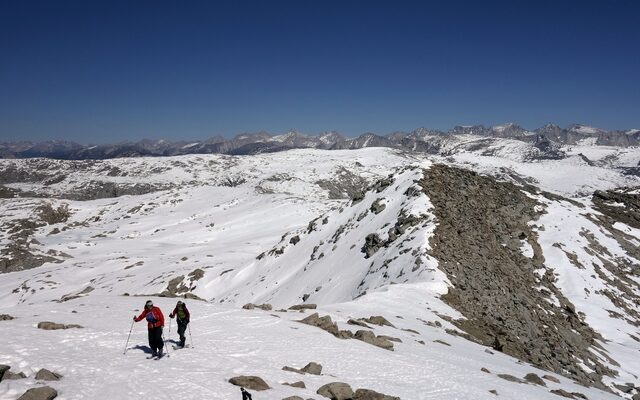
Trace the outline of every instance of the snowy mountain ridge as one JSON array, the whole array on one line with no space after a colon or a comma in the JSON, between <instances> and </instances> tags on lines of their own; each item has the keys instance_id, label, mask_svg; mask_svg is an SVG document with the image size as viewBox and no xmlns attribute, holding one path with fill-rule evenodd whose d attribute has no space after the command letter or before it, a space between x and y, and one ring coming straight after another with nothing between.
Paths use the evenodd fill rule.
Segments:
<instances>
[{"instance_id":1,"label":"snowy mountain ridge","mask_svg":"<svg viewBox=\"0 0 640 400\"><path fill-rule=\"evenodd\" d=\"M202 141L179 141L174 143L164 140L153 140L145 139L135 143L127 142L121 143L84 146L73 142L63 141L0 143L0 158L20 158L41 157L77 160L151 156L170 156L190 154L219 154L242 155L283 151L295 148L342 149L355 149L367 147L387 147L438 154L438 144L444 136L454 143L459 135L473 135L482 138L498 138L518 140L535 145L541 149L545 147L557 147L587 143L600 146L631 147L640 145L640 133L637 129L609 131L579 124L573 124L565 128L550 124L531 131L513 123L488 127L481 125L457 126L445 132L423 128L418 128L411 132L395 132L385 135L380 135L368 132L353 138L347 138L335 131L325 132L318 135L311 135L292 130L284 134L273 135L263 131L256 133L242 133L231 139L218 136ZM554 157L560 156L555 152Z\"/></svg>"},{"instance_id":2,"label":"snowy mountain ridge","mask_svg":"<svg viewBox=\"0 0 640 400\"><path fill-rule=\"evenodd\" d=\"M90 161L36 159L0 160L1 195L0 311L16 318L0 323L10 340L0 346L0 362L26 374L26 380L0 381L0 399L13 399L37 382L30 375L41 366L57 369L65 378L52 384L63 398L170 398L187 393L192 397L239 398L237 389L226 381L235 375L260 375L272 389L254 393L254 398L281 399L291 395L319 399L316 389L335 380L404 399L459 398L505 398L552 399L562 393L592 399L631 398L640 384L638 357L640 230L637 201L640 177L627 173L640 162L638 150L578 145L565 149L566 158L535 160L529 155L535 148L521 141L463 136L442 146L442 156L379 148L355 150L299 150L251 156L206 155ZM159 367L143 364L140 345L146 342L143 326L136 326L128 354L121 355L133 313L149 295L168 314L177 296L186 297L193 314L193 349L180 350ZM329 316L336 324L337 334L297 322L315 311L285 311L290 305L317 304L319 316ZM281 370L285 365L302 366L311 360L323 364L323 375L299 375ZM42 320L81 325L85 328L48 332L34 328ZM268 303L280 311L241 310L246 303ZM126 382L148 376L150 371L160 371L144 389ZM164 373L176 374L186 375L183 388L174 387ZM549 376L536 385L523 378L528 374ZM306 388L294 388L281 383L303 379ZM362 330L372 332L376 346L364 341ZM374 325L372 316L383 316L390 324ZM58 343L58 350L47 350L47 343Z\"/></svg>"}]
</instances>

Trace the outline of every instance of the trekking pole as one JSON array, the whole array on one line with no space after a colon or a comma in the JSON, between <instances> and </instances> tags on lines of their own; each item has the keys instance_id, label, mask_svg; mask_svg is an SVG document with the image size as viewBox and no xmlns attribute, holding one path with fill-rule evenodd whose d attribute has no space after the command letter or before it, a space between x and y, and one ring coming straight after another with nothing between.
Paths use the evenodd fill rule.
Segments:
<instances>
[{"instance_id":1,"label":"trekking pole","mask_svg":"<svg viewBox=\"0 0 640 400\"><path fill-rule=\"evenodd\" d=\"M170 355L166 341L164 338L164 335L162 335L162 337L165 349L167 356L168 357L170 358Z\"/></svg>"},{"instance_id":2,"label":"trekking pole","mask_svg":"<svg viewBox=\"0 0 640 400\"><path fill-rule=\"evenodd\" d=\"M125 349L124 350L123 355L126 355L127 348L130 337L132 331L133 325L135 321L132 321L131 326L126 343L125 345Z\"/></svg>"},{"instance_id":3,"label":"trekking pole","mask_svg":"<svg viewBox=\"0 0 640 400\"><path fill-rule=\"evenodd\" d=\"M171 326L172 319L170 319L169 328L168 336L168 340L170 340Z\"/></svg>"},{"instance_id":4,"label":"trekking pole","mask_svg":"<svg viewBox=\"0 0 640 400\"><path fill-rule=\"evenodd\" d=\"M190 324L188 324L189 333L190 337L191 344L191 348L195 348L194 347L193 341L191 333Z\"/></svg>"}]
</instances>

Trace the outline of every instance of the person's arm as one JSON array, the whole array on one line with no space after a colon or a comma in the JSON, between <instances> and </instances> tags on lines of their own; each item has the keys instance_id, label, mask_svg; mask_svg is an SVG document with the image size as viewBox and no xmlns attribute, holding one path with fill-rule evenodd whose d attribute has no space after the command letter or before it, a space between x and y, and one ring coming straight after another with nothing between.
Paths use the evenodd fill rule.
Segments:
<instances>
[{"instance_id":1,"label":"person's arm","mask_svg":"<svg viewBox=\"0 0 640 400\"><path fill-rule=\"evenodd\" d=\"M169 317L173 319L177 312L177 307L175 307L173 311L169 314Z\"/></svg>"},{"instance_id":2,"label":"person's arm","mask_svg":"<svg viewBox=\"0 0 640 400\"><path fill-rule=\"evenodd\" d=\"M158 320L155 326L163 327L164 325L164 317L162 311L161 312L160 308L157 308L157 314Z\"/></svg>"},{"instance_id":3,"label":"person's arm","mask_svg":"<svg viewBox=\"0 0 640 400\"><path fill-rule=\"evenodd\" d=\"M187 308L186 305L183 305L184 313L185 311L186 321L189 322L190 320L190 313Z\"/></svg>"},{"instance_id":4,"label":"person's arm","mask_svg":"<svg viewBox=\"0 0 640 400\"><path fill-rule=\"evenodd\" d=\"M134 321L137 322L145 318L147 311L146 309L143 309L141 314L137 317L134 317Z\"/></svg>"}]
</instances>

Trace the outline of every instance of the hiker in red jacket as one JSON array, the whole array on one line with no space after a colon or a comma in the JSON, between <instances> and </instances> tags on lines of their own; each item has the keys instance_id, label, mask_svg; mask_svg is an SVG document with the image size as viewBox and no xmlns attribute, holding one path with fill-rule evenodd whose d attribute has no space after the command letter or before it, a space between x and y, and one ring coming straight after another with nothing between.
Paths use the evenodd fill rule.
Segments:
<instances>
[{"instance_id":1,"label":"hiker in red jacket","mask_svg":"<svg viewBox=\"0 0 640 400\"><path fill-rule=\"evenodd\" d=\"M180 339L179 347L184 347L186 338L185 333L188 324L190 320L190 314L186 306L186 304L181 301L178 301L173 311L169 316L171 318L177 317L178 332Z\"/></svg>"},{"instance_id":2,"label":"hiker in red jacket","mask_svg":"<svg viewBox=\"0 0 640 400\"><path fill-rule=\"evenodd\" d=\"M162 336L162 331L164 324L164 317L160 309L160 308L153 306L152 300L148 300L145 304L144 310L142 312L139 316L133 318L136 323L144 319L146 319L148 323L148 335L149 345L152 351L152 357L157 357L159 358L163 356L163 350L164 344Z\"/></svg>"}]
</instances>

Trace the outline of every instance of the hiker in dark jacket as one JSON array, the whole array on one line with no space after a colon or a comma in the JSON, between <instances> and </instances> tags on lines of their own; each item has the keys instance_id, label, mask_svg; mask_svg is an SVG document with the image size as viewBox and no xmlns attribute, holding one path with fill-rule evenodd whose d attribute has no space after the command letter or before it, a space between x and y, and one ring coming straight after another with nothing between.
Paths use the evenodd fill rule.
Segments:
<instances>
[{"instance_id":1,"label":"hiker in dark jacket","mask_svg":"<svg viewBox=\"0 0 640 400\"><path fill-rule=\"evenodd\" d=\"M252 400L252 397L250 393L248 392L243 388L239 389L241 390L242 396L242 400Z\"/></svg>"},{"instance_id":2,"label":"hiker in dark jacket","mask_svg":"<svg viewBox=\"0 0 640 400\"><path fill-rule=\"evenodd\" d=\"M134 316L133 318L136 323L144 319L146 319L148 323L148 335L149 345L152 351L152 356L157 356L162 357L164 344L162 337L162 331L164 324L164 317L160 309L160 308L154 306L151 300L150 300L145 303L144 309L138 317Z\"/></svg>"},{"instance_id":3,"label":"hiker in dark jacket","mask_svg":"<svg viewBox=\"0 0 640 400\"><path fill-rule=\"evenodd\" d=\"M169 316L172 320L175 316L177 321L178 327L178 332L180 339L179 347L184 347L186 339L185 333L187 326L190 321L190 314L186 306L182 301L178 301L173 311Z\"/></svg>"}]
</instances>

